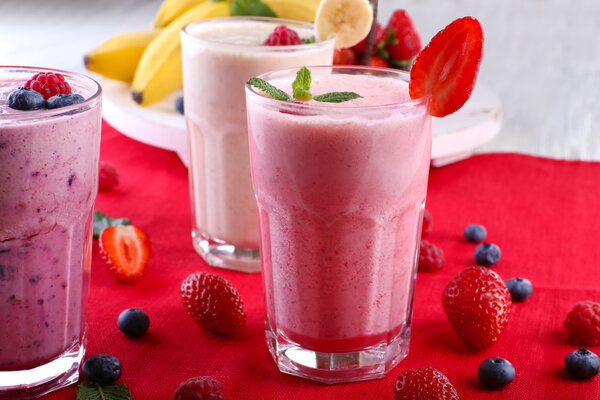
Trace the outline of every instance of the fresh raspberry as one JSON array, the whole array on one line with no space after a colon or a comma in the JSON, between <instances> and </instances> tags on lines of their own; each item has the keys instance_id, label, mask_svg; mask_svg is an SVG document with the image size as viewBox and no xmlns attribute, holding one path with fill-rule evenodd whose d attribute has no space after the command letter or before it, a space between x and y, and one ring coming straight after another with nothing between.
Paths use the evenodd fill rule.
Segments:
<instances>
[{"instance_id":1,"label":"fresh raspberry","mask_svg":"<svg viewBox=\"0 0 600 400\"><path fill-rule=\"evenodd\" d=\"M299 45L303 43L300 37L297 32L291 29L284 25L278 25L265 41L263 44L267 46L278 46L295 45Z\"/></svg>"},{"instance_id":2,"label":"fresh raspberry","mask_svg":"<svg viewBox=\"0 0 600 400\"><path fill-rule=\"evenodd\" d=\"M568 332L572 340L579 344L587 346L595 346L600 344L600 303L587 300L578 302L568 314L564 322L564 326Z\"/></svg>"},{"instance_id":3,"label":"fresh raspberry","mask_svg":"<svg viewBox=\"0 0 600 400\"><path fill-rule=\"evenodd\" d=\"M434 244L426 240L421 240L420 245L419 257L418 262L418 268L419 272L434 272L440 269L445 265L445 261L444 254L443 250Z\"/></svg>"},{"instance_id":4,"label":"fresh raspberry","mask_svg":"<svg viewBox=\"0 0 600 400\"><path fill-rule=\"evenodd\" d=\"M435 35L424 49L419 53L414 62L410 74L409 92L412 99L431 95L431 104L430 115L437 117L442 117L459 110L471 96L477 77L483 54L483 46L484 40L482 27L478 20L472 17L465 17L456 20Z\"/></svg>"},{"instance_id":5,"label":"fresh raspberry","mask_svg":"<svg viewBox=\"0 0 600 400\"><path fill-rule=\"evenodd\" d=\"M342 48L340 49L335 49L333 59L333 65L355 65L357 61L357 56L355 52L350 48Z\"/></svg>"},{"instance_id":6,"label":"fresh raspberry","mask_svg":"<svg viewBox=\"0 0 600 400\"><path fill-rule=\"evenodd\" d=\"M369 64L370 66L377 67L387 68L390 66L389 65L386 60L381 57L377 56L372 56L370 59Z\"/></svg>"},{"instance_id":7,"label":"fresh raspberry","mask_svg":"<svg viewBox=\"0 0 600 400\"><path fill-rule=\"evenodd\" d=\"M222 383L211 377L207 376L198 376L181 383L174 393L174 400L225 400Z\"/></svg>"},{"instance_id":8,"label":"fresh raspberry","mask_svg":"<svg viewBox=\"0 0 600 400\"><path fill-rule=\"evenodd\" d=\"M387 42L386 48L391 59L406 60L411 59L418 54L422 46L420 35L413 20L407 12L403 9L397 9L392 15L389 20L385 30L390 32L391 40Z\"/></svg>"},{"instance_id":9,"label":"fresh raspberry","mask_svg":"<svg viewBox=\"0 0 600 400\"><path fill-rule=\"evenodd\" d=\"M24 88L30 88L38 92L47 100L51 97L58 94L66 94L71 93L71 87L65 80L64 76L62 74L54 73L47 73L41 72L36 74L24 84Z\"/></svg>"},{"instance_id":10,"label":"fresh raspberry","mask_svg":"<svg viewBox=\"0 0 600 400\"><path fill-rule=\"evenodd\" d=\"M443 307L450 323L462 339L471 346L478 349L488 347L497 341L508 322L512 304L510 294L505 284L497 273L487 267L472 266L465 269L452 279L445 288L442 300Z\"/></svg>"},{"instance_id":11,"label":"fresh raspberry","mask_svg":"<svg viewBox=\"0 0 600 400\"><path fill-rule=\"evenodd\" d=\"M212 332L225 335L234 335L242 329L246 320L246 316L242 299L233 285L219 274L197 272L190 275L183 281L180 292L183 305L191 318L204 328Z\"/></svg>"},{"instance_id":12,"label":"fresh raspberry","mask_svg":"<svg viewBox=\"0 0 600 400\"><path fill-rule=\"evenodd\" d=\"M373 50L376 51L379 43L383 40L385 40L386 35L386 31L377 21L375 28L375 34L373 42ZM368 37L365 37L363 40L351 48L351 49L357 53L365 53L366 47Z\"/></svg>"},{"instance_id":13,"label":"fresh raspberry","mask_svg":"<svg viewBox=\"0 0 600 400\"><path fill-rule=\"evenodd\" d=\"M460 400L458 393L450 381L443 373L432 367L425 367L416 369L404 371L398 375L394 385L394 400Z\"/></svg>"},{"instance_id":14,"label":"fresh raspberry","mask_svg":"<svg viewBox=\"0 0 600 400\"><path fill-rule=\"evenodd\" d=\"M427 236L431 233L432 229L433 221L431 213L426 209L424 209L422 227L422 232L421 236L422 238Z\"/></svg>"},{"instance_id":15,"label":"fresh raspberry","mask_svg":"<svg viewBox=\"0 0 600 400\"><path fill-rule=\"evenodd\" d=\"M99 167L99 191L110 191L114 189L119 183L119 175L114 165L108 162L101 161Z\"/></svg>"}]
</instances>

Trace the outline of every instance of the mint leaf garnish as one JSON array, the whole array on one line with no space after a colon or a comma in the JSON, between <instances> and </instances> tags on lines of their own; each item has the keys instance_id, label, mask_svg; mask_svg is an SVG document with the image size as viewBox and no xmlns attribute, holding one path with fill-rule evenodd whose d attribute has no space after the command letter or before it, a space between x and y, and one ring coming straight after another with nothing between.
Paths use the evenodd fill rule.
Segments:
<instances>
[{"instance_id":1,"label":"mint leaf garnish","mask_svg":"<svg viewBox=\"0 0 600 400\"><path fill-rule=\"evenodd\" d=\"M128 218L113 218L99 211L94 210L93 221L93 237L98 238L103 229L107 228L108 226L125 225L130 225L131 223Z\"/></svg>"},{"instance_id":2,"label":"mint leaf garnish","mask_svg":"<svg viewBox=\"0 0 600 400\"><path fill-rule=\"evenodd\" d=\"M312 94L310 92L310 88L312 80L310 71L304 66L297 72L296 78L292 84L294 98L301 100L309 100L312 98Z\"/></svg>"},{"instance_id":3,"label":"mint leaf garnish","mask_svg":"<svg viewBox=\"0 0 600 400\"><path fill-rule=\"evenodd\" d=\"M77 395L77 400L131 400L132 397L128 388L123 384L100 385L86 380L79 385Z\"/></svg>"},{"instance_id":4,"label":"mint leaf garnish","mask_svg":"<svg viewBox=\"0 0 600 400\"><path fill-rule=\"evenodd\" d=\"M358 94L354 92L331 92L316 96L313 96L313 100L320 102L339 103L362 97Z\"/></svg>"},{"instance_id":5,"label":"mint leaf garnish","mask_svg":"<svg viewBox=\"0 0 600 400\"><path fill-rule=\"evenodd\" d=\"M285 92L279 89L265 81L259 78L254 77L249 79L246 83L255 87L265 92L275 99L285 101L291 101L292 97Z\"/></svg>"},{"instance_id":6,"label":"mint leaf garnish","mask_svg":"<svg viewBox=\"0 0 600 400\"><path fill-rule=\"evenodd\" d=\"M316 42L316 38L314 35L306 38L301 38L302 44L309 44L314 43Z\"/></svg>"},{"instance_id":7,"label":"mint leaf garnish","mask_svg":"<svg viewBox=\"0 0 600 400\"><path fill-rule=\"evenodd\" d=\"M233 16L257 16L272 17L276 17L276 15L268 5L259 0L234 0L231 5L231 12Z\"/></svg>"}]
</instances>

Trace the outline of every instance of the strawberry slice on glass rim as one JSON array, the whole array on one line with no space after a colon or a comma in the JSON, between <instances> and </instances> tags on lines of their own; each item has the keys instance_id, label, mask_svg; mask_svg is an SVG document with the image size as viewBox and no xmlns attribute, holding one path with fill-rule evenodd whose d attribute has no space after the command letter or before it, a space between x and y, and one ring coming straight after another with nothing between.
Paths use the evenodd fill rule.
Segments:
<instances>
[{"instance_id":1,"label":"strawberry slice on glass rim","mask_svg":"<svg viewBox=\"0 0 600 400\"><path fill-rule=\"evenodd\" d=\"M428 44L416 57L410 75L409 91L411 98L415 99L429 95L431 96L431 104L430 115L437 117L443 117L453 113L462 107L470 97L474 88L482 59L484 42L483 29L479 21L472 17L464 17L456 20L435 35Z\"/></svg>"}]
</instances>

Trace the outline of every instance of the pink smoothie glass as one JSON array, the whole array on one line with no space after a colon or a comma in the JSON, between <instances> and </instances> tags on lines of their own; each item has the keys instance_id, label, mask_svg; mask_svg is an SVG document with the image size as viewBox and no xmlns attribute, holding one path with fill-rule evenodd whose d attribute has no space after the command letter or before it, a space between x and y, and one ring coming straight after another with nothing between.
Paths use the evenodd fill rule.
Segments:
<instances>
[{"instance_id":1,"label":"pink smoothie glass","mask_svg":"<svg viewBox=\"0 0 600 400\"><path fill-rule=\"evenodd\" d=\"M296 31L302 39L315 38L314 26L306 23L281 19L256 17L228 17L199 21L187 25L181 32L183 69L185 113L190 153L189 179L192 210L192 235L194 248L210 265L246 272L260 272L258 219L250 172L244 85L249 78L271 70L299 66L304 63L319 64L330 64L333 58L334 40L313 43L283 46L264 46L264 42L277 26L284 25Z\"/></svg>"},{"instance_id":2,"label":"pink smoothie glass","mask_svg":"<svg viewBox=\"0 0 600 400\"><path fill-rule=\"evenodd\" d=\"M101 124L101 87L93 80L82 75L61 71L24 67L0 67L0 400L33 399L77 381L79 376L79 367L85 351L89 281L91 262L93 207L98 185L98 166ZM28 111L13 110L5 105L8 94L19 87L38 72L61 73L74 91L85 98L85 102L60 108Z\"/></svg>"},{"instance_id":3,"label":"pink smoothie glass","mask_svg":"<svg viewBox=\"0 0 600 400\"><path fill-rule=\"evenodd\" d=\"M277 101L251 86L246 86L252 178L259 211L260 245L266 308L266 333L268 347L280 371L327 383L344 382L380 378L406 356L409 348L414 291L422 216L425 201L431 150L431 118L429 114L429 97L411 101L408 95L409 75L400 71L362 67L309 67L312 73L312 95L335 91L355 91L364 98L338 104L310 102L300 103ZM298 68L263 74L261 78L289 93Z\"/></svg>"}]
</instances>

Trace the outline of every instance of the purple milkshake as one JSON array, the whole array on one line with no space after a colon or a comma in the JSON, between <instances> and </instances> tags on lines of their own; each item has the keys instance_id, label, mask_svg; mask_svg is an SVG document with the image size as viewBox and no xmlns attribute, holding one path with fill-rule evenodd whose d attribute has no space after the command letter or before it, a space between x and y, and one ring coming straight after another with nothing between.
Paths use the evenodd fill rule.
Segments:
<instances>
[{"instance_id":1,"label":"purple milkshake","mask_svg":"<svg viewBox=\"0 0 600 400\"><path fill-rule=\"evenodd\" d=\"M0 399L30 399L67 385L78 379L78 368L84 352L86 328L87 298L91 260L92 222L93 204L96 196L101 123L101 88L96 82L83 76L64 72L15 67L0 67ZM86 99L82 103L49 110L19 111L6 106L7 95L39 71L62 73L74 92Z\"/></svg>"}]
</instances>

